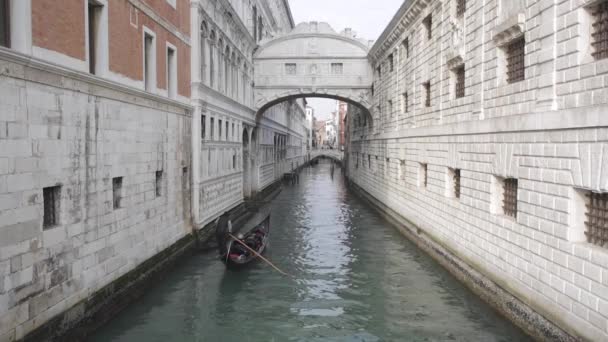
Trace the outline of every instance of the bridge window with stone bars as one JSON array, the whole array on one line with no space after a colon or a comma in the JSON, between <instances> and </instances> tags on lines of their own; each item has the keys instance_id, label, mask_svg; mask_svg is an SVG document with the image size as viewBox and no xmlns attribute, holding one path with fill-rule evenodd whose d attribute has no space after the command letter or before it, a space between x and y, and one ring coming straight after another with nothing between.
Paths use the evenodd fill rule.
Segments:
<instances>
[{"instance_id":1,"label":"bridge window with stone bars","mask_svg":"<svg viewBox=\"0 0 608 342\"><path fill-rule=\"evenodd\" d=\"M588 242L603 247L608 247L608 193L598 193L588 192L587 197L588 201L586 207L587 208L585 226L586 224L586 229L585 233Z\"/></svg>"},{"instance_id":2,"label":"bridge window with stone bars","mask_svg":"<svg viewBox=\"0 0 608 342\"><path fill-rule=\"evenodd\" d=\"M43 188L43 200L44 204L43 211L43 229L49 229L54 227L59 224L59 213L60 191L60 186L49 187Z\"/></svg>"},{"instance_id":3,"label":"bridge window with stone bars","mask_svg":"<svg viewBox=\"0 0 608 342\"><path fill-rule=\"evenodd\" d=\"M508 44L506 48L507 64L507 83L514 83L525 80L525 41L524 37L521 37Z\"/></svg>"},{"instance_id":4,"label":"bridge window with stone bars","mask_svg":"<svg viewBox=\"0 0 608 342\"><path fill-rule=\"evenodd\" d=\"M454 197L458 199L460 198L461 192L461 170L459 169L455 169L453 174L454 192Z\"/></svg>"},{"instance_id":5,"label":"bridge window with stone bars","mask_svg":"<svg viewBox=\"0 0 608 342\"><path fill-rule=\"evenodd\" d=\"M604 0L598 4L592 9L593 21L592 46L594 50L592 54L595 59L603 59L608 58L608 1Z\"/></svg>"}]
</instances>

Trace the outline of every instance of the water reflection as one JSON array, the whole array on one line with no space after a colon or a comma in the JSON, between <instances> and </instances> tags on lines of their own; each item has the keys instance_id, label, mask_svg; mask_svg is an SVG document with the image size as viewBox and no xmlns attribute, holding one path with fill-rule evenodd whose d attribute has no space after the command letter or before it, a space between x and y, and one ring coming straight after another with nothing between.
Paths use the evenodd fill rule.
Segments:
<instances>
[{"instance_id":1,"label":"water reflection","mask_svg":"<svg viewBox=\"0 0 608 342\"><path fill-rule=\"evenodd\" d=\"M528 338L485 305L427 256L404 238L362 202L348 193L340 169L336 167L332 179L330 163L321 163L304 171L299 184L287 187L273 203L271 243L266 256L294 277L284 277L261 263L240 272L227 271L214 254L198 255L188 260L148 293L143 299L122 313L94 336L93 341L405 341L524 341Z\"/></svg>"}]
</instances>

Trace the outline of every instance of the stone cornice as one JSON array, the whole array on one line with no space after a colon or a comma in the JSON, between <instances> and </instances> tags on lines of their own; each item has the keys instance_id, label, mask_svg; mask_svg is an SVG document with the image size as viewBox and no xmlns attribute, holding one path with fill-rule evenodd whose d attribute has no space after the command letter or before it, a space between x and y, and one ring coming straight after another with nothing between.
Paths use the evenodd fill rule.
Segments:
<instances>
[{"instance_id":1,"label":"stone cornice","mask_svg":"<svg viewBox=\"0 0 608 342\"><path fill-rule=\"evenodd\" d=\"M370 49L361 42L357 40L346 37L338 34L320 33L299 33L297 34L288 34L280 37L265 41L255 53L253 58L257 58L262 51L266 48L272 46L281 42L291 40L297 38L323 38L339 40L349 43L358 47L362 49L366 54ZM365 58L363 55L359 58Z\"/></svg>"},{"instance_id":2,"label":"stone cornice","mask_svg":"<svg viewBox=\"0 0 608 342\"><path fill-rule=\"evenodd\" d=\"M70 81L57 83L57 78L51 77L37 78L26 71L22 74L6 73L0 70L0 73L12 77L43 84L54 87L59 87L77 92L86 93L97 96L123 102L132 103L143 106L159 109L158 104L163 104L167 106L166 109L175 112L182 112L186 115L191 115L193 108L189 103L185 103L137 89L117 82L55 64L33 57L16 52L10 49L0 47L0 61L7 61L54 75L61 77L67 77L71 79L85 83L98 88L84 88L77 82ZM144 103L151 100L154 103ZM138 101L138 99L142 99L146 101Z\"/></svg>"},{"instance_id":3,"label":"stone cornice","mask_svg":"<svg viewBox=\"0 0 608 342\"><path fill-rule=\"evenodd\" d=\"M369 57L373 63L375 63L383 58L387 51L391 49L411 24L416 21L423 9L427 7L432 0L405 0L404 2L384 31L372 47L369 53Z\"/></svg>"}]
</instances>

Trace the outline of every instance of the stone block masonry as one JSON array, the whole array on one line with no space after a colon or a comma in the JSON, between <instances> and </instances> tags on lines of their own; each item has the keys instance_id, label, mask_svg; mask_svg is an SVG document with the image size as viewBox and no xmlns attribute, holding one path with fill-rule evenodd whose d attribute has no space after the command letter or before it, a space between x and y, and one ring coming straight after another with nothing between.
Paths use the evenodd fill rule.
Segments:
<instances>
[{"instance_id":1,"label":"stone block masonry","mask_svg":"<svg viewBox=\"0 0 608 342\"><path fill-rule=\"evenodd\" d=\"M457 1L466 9L457 12L456 1L412 0L405 3L369 53L375 69L373 111L369 117L351 106L349 116L348 174L352 181L382 207L407 221L417 231L574 338L608 342L608 245L604 240L605 194L608 190L605 150L608 135L606 114L608 110L604 79L608 73L606 59L596 58L593 26L601 1ZM534 328L518 322L535 336Z\"/></svg>"},{"instance_id":2,"label":"stone block masonry","mask_svg":"<svg viewBox=\"0 0 608 342\"><path fill-rule=\"evenodd\" d=\"M0 126L3 132L0 138L0 341L10 341L23 338L53 318L71 308L191 233L189 206L190 196L187 177L191 159L190 110L188 106L153 95L117 86L104 81L2 51L0 74ZM116 178L121 178L120 188L116 188Z\"/></svg>"}]
</instances>

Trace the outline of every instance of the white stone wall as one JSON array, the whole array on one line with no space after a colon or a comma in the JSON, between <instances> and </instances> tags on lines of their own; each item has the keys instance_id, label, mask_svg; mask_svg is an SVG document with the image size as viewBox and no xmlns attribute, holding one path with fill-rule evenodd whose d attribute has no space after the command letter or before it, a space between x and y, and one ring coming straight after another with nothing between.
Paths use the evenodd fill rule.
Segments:
<instances>
[{"instance_id":1,"label":"white stone wall","mask_svg":"<svg viewBox=\"0 0 608 342\"><path fill-rule=\"evenodd\" d=\"M87 75L74 74L33 60L25 60L3 51L0 57L0 178L0 341L18 339L150 258L190 232L190 109L176 102L134 90L128 90ZM58 226L43 230L43 187L61 185ZM112 177L123 177L122 204L120 209L113 209ZM163 170L160 197L155 192L156 172Z\"/></svg>"},{"instance_id":2,"label":"white stone wall","mask_svg":"<svg viewBox=\"0 0 608 342\"><path fill-rule=\"evenodd\" d=\"M608 192L608 177L604 155L608 134L606 128L608 59L594 60L590 45L591 1L468 1L464 18L455 17L455 1L430 1L407 2L370 52L375 71L373 120L356 114L351 119L348 165L350 178L365 190L412 222L427 234L569 333L595 341L608 340L608 248L588 243L585 237L585 191ZM521 35L526 39L525 81L506 84L504 52L500 46ZM501 215L499 178L518 178L518 218ZM466 89L464 98L455 99L452 67L462 64L466 67ZM461 169L461 198L454 198L450 169ZM431 107L425 107L423 85L427 81L431 81ZM431 14L433 35L429 42L422 20ZM424 188L421 163L427 165L428 185ZM406 57L403 41L408 38L411 53ZM408 112L404 110L403 95L408 92ZM390 71L389 54L394 57L394 70Z\"/></svg>"}]
</instances>

